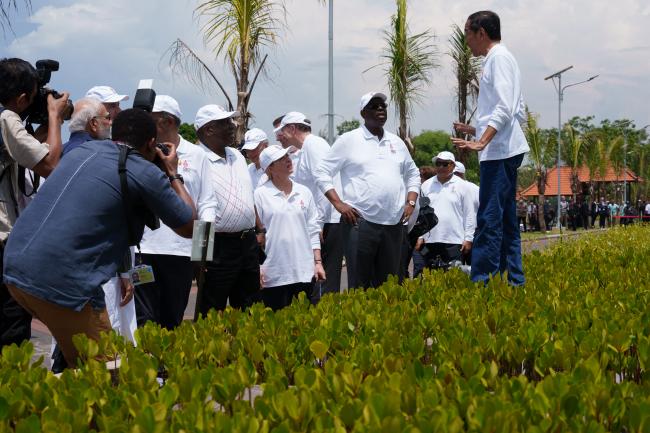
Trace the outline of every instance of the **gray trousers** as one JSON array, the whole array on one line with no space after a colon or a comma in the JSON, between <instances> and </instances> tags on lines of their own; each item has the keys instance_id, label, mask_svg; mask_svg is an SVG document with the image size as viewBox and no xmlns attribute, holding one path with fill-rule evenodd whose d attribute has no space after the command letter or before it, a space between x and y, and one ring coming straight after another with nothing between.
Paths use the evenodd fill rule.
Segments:
<instances>
[{"instance_id":1,"label":"gray trousers","mask_svg":"<svg viewBox=\"0 0 650 433\"><path fill-rule=\"evenodd\" d=\"M402 260L402 251L404 231L404 226L400 223L393 225L384 225L372 223L358 217L357 225L352 225L345 222L341 223L345 248L349 288L360 288L378 287L386 281L389 275L400 275L400 264Z\"/></svg>"}]
</instances>

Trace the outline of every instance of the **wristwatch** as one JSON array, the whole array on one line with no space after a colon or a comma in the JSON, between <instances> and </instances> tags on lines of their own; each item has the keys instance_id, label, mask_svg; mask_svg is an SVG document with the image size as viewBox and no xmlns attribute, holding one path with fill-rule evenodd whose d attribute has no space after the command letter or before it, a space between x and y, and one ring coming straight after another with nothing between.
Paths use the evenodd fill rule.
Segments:
<instances>
[{"instance_id":1,"label":"wristwatch","mask_svg":"<svg viewBox=\"0 0 650 433\"><path fill-rule=\"evenodd\" d=\"M182 175L177 173L177 174L168 177L170 182L170 183L177 179L180 180L181 183L184 184L184 180Z\"/></svg>"},{"instance_id":2,"label":"wristwatch","mask_svg":"<svg viewBox=\"0 0 650 433\"><path fill-rule=\"evenodd\" d=\"M412 200L408 200L407 202L410 206L415 207L416 203L416 202Z\"/></svg>"}]
</instances>

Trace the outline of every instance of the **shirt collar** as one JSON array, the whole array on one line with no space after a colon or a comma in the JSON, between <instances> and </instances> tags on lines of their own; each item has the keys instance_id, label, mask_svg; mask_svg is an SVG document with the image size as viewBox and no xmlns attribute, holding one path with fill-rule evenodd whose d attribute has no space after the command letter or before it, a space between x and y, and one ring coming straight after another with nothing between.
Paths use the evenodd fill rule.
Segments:
<instances>
[{"instance_id":1,"label":"shirt collar","mask_svg":"<svg viewBox=\"0 0 650 433\"><path fill-rule=\"evenodd\" d=\"M440 182L437 175L435 176L434 177L434 183L437 183L443 186L446 185L450 184L455 183L459 180L463 180L458 177L459 176L454 175L446 182L444 184Z\"/></svg>"},{"instance_id":2,"label":"shirt collar","mask_svg":"<svg viewBox=\"0 0 650 433\"><path fill-rule=\"evenodd\" d=\"M501 43L497 43L491 48L489 50L486 56L484 58L483 63L484 65L486 61L498 51L500 51L502 47L504 47Z\"/></svg>"},{"instance_id":3,"label":"shirt collar","mask_svg":"<svg viewBox=\"0 0 650 433\"><path fill-rule=\"evenodd\" d=\"M269 178L269 183L268 181L269 186L273 191L273 195L276 196L284 196L284 192L278 189ZM295 187L296 186L295 182L292 181L292 190L287 199L291 198L294 196L298 194L298 193Z\"/></svg>"},{"instance_id":4,"label":"shirt collar","mask_svg":"<svg viewBox=\"0 0 650 433\"><path fill-rule=\"evenodd\" d=\"M361 129L364 137L367 140L375 140L381 143L382 141L386 141L387 139L387 133L385 129L381 140L375 135L367 129L365 125L361 125Z\"/></svg>"},{"instance_id":5,"label":"shirt collar","mask_svg":"<svg viewBox=\"0 0 650 433\"><path fill-rule=\"evenodd\" d=\"M208 160L212 163L214 163L220 161L227 162L227 160L214 152L201 142L199 142L199 144L207 154ZM226 154L226 158L228 156L228 149L226 146L225 150Z\"/></svg>"}]
</instances>

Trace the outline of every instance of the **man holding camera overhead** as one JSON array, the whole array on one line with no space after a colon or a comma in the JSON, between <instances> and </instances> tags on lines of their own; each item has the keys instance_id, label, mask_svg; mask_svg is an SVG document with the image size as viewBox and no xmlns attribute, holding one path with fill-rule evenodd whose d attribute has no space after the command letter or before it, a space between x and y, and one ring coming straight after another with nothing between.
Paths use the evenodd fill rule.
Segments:
<instances>
[{"instance_id":1,"label":"man holding camera overhead","mask_svg":"<svg viewBox=\"0 0 650 433\"><path fill-rule=\"evenodd\" d=\"M39 81L38 72L32 65L22 59L12 58L0 60L0 130L1 134L0 147L0 266L4 250L5 242L17 219L19 210L17 199L21 193L18 187L19 165L31 170L43 177L48 177L58 163L61 153L61 126L68 101L68 94L64 93L58 100L51 95L47 95L47 123L40 126L34 135L29 134L24 126L20 115L28 110L37 96ZM31 317L10 295L4 283L0 283L0 347L14 343L19 344L31 337Z\"/></svg>"}]
</instances>

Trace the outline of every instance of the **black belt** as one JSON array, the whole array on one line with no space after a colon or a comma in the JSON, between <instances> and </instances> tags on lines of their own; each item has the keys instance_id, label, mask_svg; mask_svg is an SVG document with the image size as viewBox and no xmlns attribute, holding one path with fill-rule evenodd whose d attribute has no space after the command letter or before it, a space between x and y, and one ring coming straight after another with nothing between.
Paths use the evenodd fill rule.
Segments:
<instances>
[{"instance_id":1,"label":"black belt","mask_svg":"<svg viewBox=\"0 0 650 433\"><path fill-rule=\"evenodd\" d=\"M242 231L236 232L215 232L215 237L232 238L238 238L243 239L247 234L256 232L254 228L250 228Z\"/></svg>"}]
</instances>

